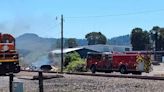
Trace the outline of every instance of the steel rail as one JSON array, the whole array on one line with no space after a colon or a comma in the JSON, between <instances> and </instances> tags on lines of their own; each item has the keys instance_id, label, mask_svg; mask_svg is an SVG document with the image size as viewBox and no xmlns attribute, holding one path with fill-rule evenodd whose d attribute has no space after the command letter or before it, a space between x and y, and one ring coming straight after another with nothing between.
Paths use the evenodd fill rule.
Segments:
<instances>
[{"instance_id":1,"label":"steel rail","mask_svg":"<svg viewBox=\"0 0 164 92\"><path fill-rule=\"evenodd\" d=\"M62 72L64 73L59 72L45 71L41 71L44 73L52 73L61 74L76 75L90 76L103 77L108 77L123 78L127 78L140 79L155 80L164 80L164 77L158 76L147 76L143 75L145 76L141 75L135 75L121 74L108 74L110 73L106 74L95 74L97 73L94 74L86 72ZM39 71L32 71L26 70L22 70L20 71L31 72L41 72Z\"/></svg>"}]
</instances>

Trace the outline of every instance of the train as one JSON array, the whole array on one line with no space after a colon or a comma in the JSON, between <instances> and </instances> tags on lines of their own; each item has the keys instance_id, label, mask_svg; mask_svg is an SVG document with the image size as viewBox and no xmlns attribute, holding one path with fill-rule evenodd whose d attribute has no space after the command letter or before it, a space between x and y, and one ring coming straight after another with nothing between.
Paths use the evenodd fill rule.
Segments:
<instances>
[{"instance_id":1,"label":"train","mask_svg":"<svg viewBox=\"0 0 164 92\"><path fill-rule=\"evenodd\" d=\"M91 70L92 73L99 72L105 72L109 73L114 71L116 72L120 72L122 74L127 74L129 73L141 75L143 71L144 72L149 73L152 69L152 67L150 57L148 54L135 53L131 54L125 53L119 53L105 52L101 53L91 52L93 53L88 53L86 61L86 68Z\"/></svg>"},{"instance_id":2,"label":"train","mask_svg":"<svg viewBox=\"0 0 164 92\"><path fill-rule=\"evenodd\" d=\"M19 55L17 50L16 49L16 44L15 39L11 34L3 33L5 34L0 33L0 75L4 75L10 73L16 73L20 72L19 59Z\"/></svg>"}]
</instances>

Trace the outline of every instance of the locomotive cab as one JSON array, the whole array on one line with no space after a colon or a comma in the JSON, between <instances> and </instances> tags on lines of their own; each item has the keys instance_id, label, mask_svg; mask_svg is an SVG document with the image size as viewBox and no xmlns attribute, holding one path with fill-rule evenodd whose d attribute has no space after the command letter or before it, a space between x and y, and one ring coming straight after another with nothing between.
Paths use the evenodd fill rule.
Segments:
<instances>
[{"instance_id":1,"label":"locomotive cab","mask_svg":"<svg viewBox=\"0 0 164 92\"><path fill-rule=\"evenodd\" d=\"M12 35L8 34L0 34L0 74L4 74L3 75L7 73L16 73L20 72L19 60L19 56L16 50L15 43L15 39Z\"/></svg>"}]
</instances>

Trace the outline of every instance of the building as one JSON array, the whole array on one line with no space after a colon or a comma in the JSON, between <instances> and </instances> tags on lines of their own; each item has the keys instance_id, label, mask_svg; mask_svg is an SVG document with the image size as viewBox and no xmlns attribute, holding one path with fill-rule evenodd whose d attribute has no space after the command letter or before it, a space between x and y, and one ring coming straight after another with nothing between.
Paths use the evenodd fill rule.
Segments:
<instances>
[{"instance_id":1,"label":"building","mask_svg":"<svg viewBox=\"0 0 164 92\"><path fill-rule=\"evenodd\" d=\"M97 45L92 45L82 46L74 48L64 48L63 51L64 54L70 53L75 51L79 53L81 57L82 58L86 58L88 52L118 52L131 51L132 49L132 47L130 46L125 46L111 45L104 45L101 44ZM61 53L61 49L56 49L58 50L54 50L49 53L52 55L60 55Z\"/></svg>"},{"instance_id":2,"label":"building","mask_svg":"<svg viewBox=\"0 0 164 92\"><path fill-rule=\"evenodd\" d=\"M145 54L149 54L151 56L151 60L154 62L164 62L164 51L132 51L128 52L124 52L127 53L132 54L136 53Z\"/></svg>"}]
</instances>

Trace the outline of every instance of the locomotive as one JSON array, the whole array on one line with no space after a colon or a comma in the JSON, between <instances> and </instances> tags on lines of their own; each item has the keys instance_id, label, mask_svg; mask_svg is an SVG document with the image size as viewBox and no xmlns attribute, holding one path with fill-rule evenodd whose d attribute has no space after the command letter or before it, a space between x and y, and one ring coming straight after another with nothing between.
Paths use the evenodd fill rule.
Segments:
<instances>
[{"instance_id":1,"label":"locomotive","mask_svg":"<svg viewBox=\"0 0 164 92\"><path fill-rule=\"evenodd\" d=\"M4 34L0 33L0 75L4 75L8 73L16 73L20 72L19 59L19 55L16 49L15 40L15 39L12 35L8 34Z\"/></svg>"}]
</instances>

